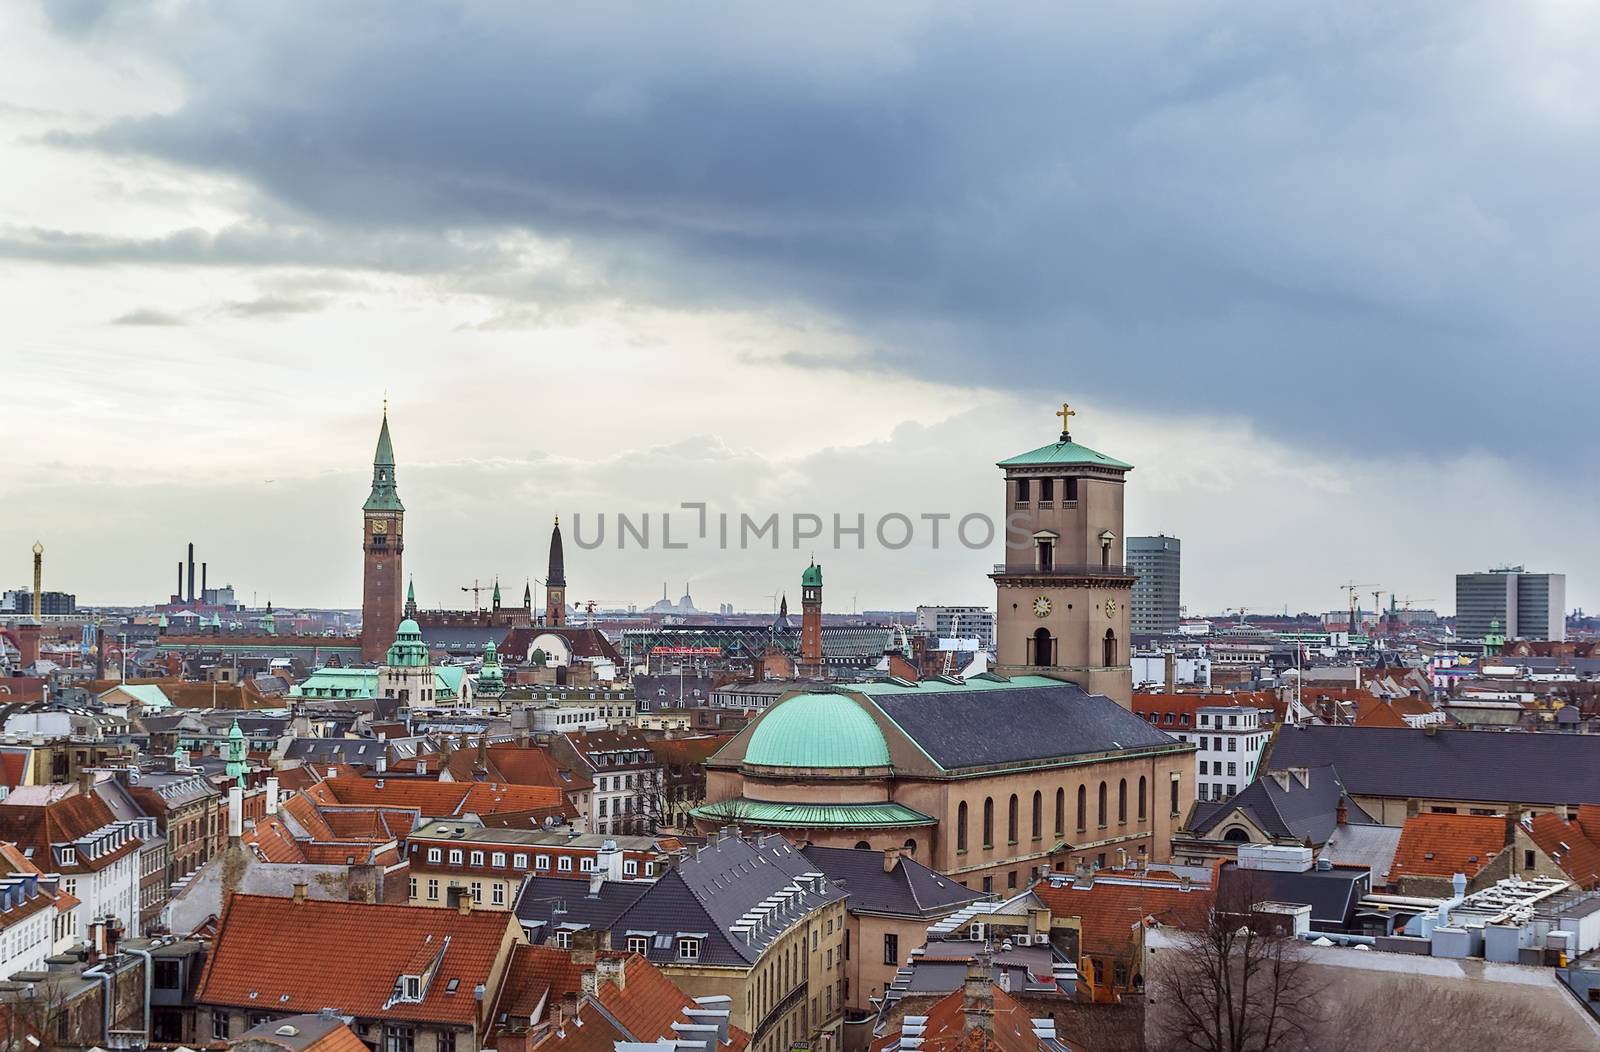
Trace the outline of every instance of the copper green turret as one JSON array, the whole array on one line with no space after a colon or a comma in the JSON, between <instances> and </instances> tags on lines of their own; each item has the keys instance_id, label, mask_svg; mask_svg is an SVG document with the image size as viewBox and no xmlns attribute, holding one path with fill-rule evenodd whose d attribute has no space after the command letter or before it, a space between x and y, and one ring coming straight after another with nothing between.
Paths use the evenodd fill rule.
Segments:
<instances>
[{"instance_id":1,"label":"copper green turret","mask_svg":"<svg viewBox=\"0 0 1600 1052\"><path fill-rule=\"evenodd\" d=\"M245 760L245 741L243 733L236 718L233 722L228 734L228 760L225 768L227 777L242 786L246 769Z\"/></svg>"},{"instance_id":2,"label":"copper green turret","mask_svg":"<svg viewBox=\"0 0 1600 1052\"><path fill-rule=\"evenodd\" d=\"M363 507L367 511L403 511L404 507L397 494L395 474L395 461L385 409L373 464L373 479L370 494Z\"/></svg>"}]
</instances>

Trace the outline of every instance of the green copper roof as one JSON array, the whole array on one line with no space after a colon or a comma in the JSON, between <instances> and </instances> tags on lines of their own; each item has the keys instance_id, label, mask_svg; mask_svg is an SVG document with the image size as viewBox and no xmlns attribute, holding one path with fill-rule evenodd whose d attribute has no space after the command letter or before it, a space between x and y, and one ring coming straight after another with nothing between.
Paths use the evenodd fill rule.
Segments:
<instances>
[{"instance_id":1,"label":"green copper roof","mask_svg":"<svg viewBox=\"0 0 1600 1052\"><path fill-rule=\"evenodd\" d=\"M742 822L771 827L858 827L923 826L937 824L934 818L894 802L845 805L832 805L741 800L710 804L694 809L691 813L704 820Z\"/></svg>"},{"instance_id":2,"label":"green copper roof","mask_svg":"<svg viewBox=\"0 0 1600 1052\"><path fill-rule=\"evenodd\" d=\"M495 608L499 608L502 601L499 581L497 577L494 582L492 597L492 604Z\"/></svg>"},{"instance_id":3,"label":"green copper roof","mask_svg":"<svg viewBox=\"0 0 1600 1052\"><path fill-rule=\"evenodd\" d=\"M802 574L802 586L820 587L823 585L821 567L813 562Z\"/></svg>"},{"instance_id":4,"label":"green copper roof","mask_svg":"<svg viewBox=\"0 0 1600 1052\"><path fill-rule=\"evenodd\" d=\"M386 410L383 415L382 422L373 464L393 467L395 463L391 440L387 422Z\"/></svg>"},{"instance_id":5,"label":"green copper roof","mask_svg":"<svg viewBox=\"0 0 1600 1052\"><path fill-rule=\"evenodd\" d=\"M755 726L745 752L745 763L766 766L808 768L861 768L890 766L891 760L886 740L874 721L855 701L843 695L818 693L793 696L770 709Z\"/></svg>"},{"instance_id":6,"label":"green copper roof","mask_svg":"<svg viewBox=\"0 0 1600 1052\"><path fill-rule=\"evenodd\" d=\"M998 462L999 467L1093 465L1131 471L1132 465L1070 441L1059 441Z\"/></svg>"},{"instance_id":7,"label":"green copper roof","mask_svg":"<svg viewBox=\"0 0 1600 1052\"><path fill-rule=\"evenodd\" d=\"M120 690L137 700L144 709L151 710L172 708L172 702L158 684L123 684L109 689L101 694L102 698L113 690Z\"/></svg>"},{"instance_id":8,"label":"green copper roof","mask_svg":"<svg viewBox=\"0 0 1600 1052\"><path fill-rule=\"evenodd\" d=\"M368 511L404 511L404 507L398 496L395 483L395 462L385 410L374 459L372 488L368 498L362 509Z\"/></svg>"},{"instance_id":9,"label":"green copper roof","mask_svg":"<svg viewBox=\"0 0 1600 1052\"><path fill-rule=\"evenodd\" d=\"M384 664L389 667L424 667L429 663L427 646L423 641L419 626L414 620L407 618L398 626L395 640L388 649Z\"/></svg>"}]
</instances>

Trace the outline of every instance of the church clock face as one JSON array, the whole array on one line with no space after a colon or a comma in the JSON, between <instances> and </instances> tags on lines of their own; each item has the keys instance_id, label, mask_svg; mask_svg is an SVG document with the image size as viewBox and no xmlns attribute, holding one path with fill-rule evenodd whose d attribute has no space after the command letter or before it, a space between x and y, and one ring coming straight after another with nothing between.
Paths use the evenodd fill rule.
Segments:
<instances>
[{"instance_id":1,"label":"church clock face","mask_svg":"<svg viewBox=\"0 0 1600 1052\"><path fill-rule=\"evenodd\" d=\"M372 526L374 534L387 534L389 527L388 520L378 519L373 522Z\"/></svg>"},{"instance_id":2,"label":"church clock face","mask_svg":"<svg viewBox=\"0 0 1600 1052\"><path fill-rule=\"evenodd\" d=\"M1105 614L1109 618L1114 618L1118 609L1118 605L1116 599L1107 599L1104 605Z\"/></svg>"},{"instance_id":3,"label":"church clock face","mask_svg":"<svg viewBox=\"0 0 1600 1052\"><path fill-rule=\"evenodd\" d=\"M1042 595L1033 600L1032 609L1036 617L1040 618L1044 618L1048 616L1052 609L1052 603L1048 597Z\"/></svg>"}]
</instances>

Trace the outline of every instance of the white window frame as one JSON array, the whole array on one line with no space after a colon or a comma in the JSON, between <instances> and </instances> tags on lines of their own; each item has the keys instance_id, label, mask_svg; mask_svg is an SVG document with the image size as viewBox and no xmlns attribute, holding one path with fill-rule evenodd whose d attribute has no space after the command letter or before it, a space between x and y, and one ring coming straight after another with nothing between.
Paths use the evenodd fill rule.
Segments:
<instances>
[{"instance_id":1,"label":"white window frame","mask_svg":"<svg viewBox=\"0 0 1600 1052\"><path fill-rule=\"evenodd\" d=\"M551 868L550 863L550 856L545 854L541 854L536 857L535 862L536 870L541 871L547 871Z\"/></svg>"},{"instance_id":2,"label":"white window frame","mask_svg":"<svg viewBox=\"0 0 1600 1052\"><path fill-rule=\"evenodd\" d=\"M572 857L569 855L562 855L557 860L557 869L561 872L572 872Z\"/></svg>"},{"instance_id":3,"label":"white window frame","mask_svg":"<svg viewBox=\"0 0 1600 1052\"><path fill-rule=\"evenodd\" d=\"M520 870L526 870L528 867L528 855L525 853L516 853L513 857L513 868Z\"/></svg>"},{"instance_id":4,"label":"white window frame","mask_svg":"<svg viewBox=\"0 0 1600 1052\"><path fill-rule=\"evenodd\" d=\"M474 867L482 867L484 864L485 853L481 850L474 850L470 853L469 864Z\"/></svg>"},{"instance_id":5,"label":"white window frame","mask_svg":"<svg viewBox=\"0 0 1600 1052\"><path fill-rule=\"evenodd\" d=\"M449 864L458 866L462 864L463 860L463 853L461 849L451 849L449 853Z\"/></svg>"},{"instance_id":6,"label":"white window frame","mask_svg":"<svg viewBox=\"0 0 1600 1052\"><path fill-rule=\"evenodd\" d=\"M428 849L427 861L431 863L439 863L442 859L442 849L435 847Z\"/></svg>"},{"instance_id":7,"label":"white window frame","mask_svg":"<svg viewBox=\"0 0 1600 1052\"><path fill-rule=\"evenodd\" d=\"M626 942L627 953L635 953L641 956L647 956L650 942L649 936L628 936Z\"/></svg>"},{"instance_id":8,"label":"white window frame","mask_svg":"<svg viewBox=\"0 0 1600 1052\"><path fill-rule=\"evenodd\" d=\"M699 961L701 954L701 939L692 937L678 937L676 947L678 961Z\"/></svg>"},{"instance_id":9,"label":"white window frame","mask_svg":"<svg viewBox=\"0 0 1600 1052\"><path fill-rule=\"evenodd\" d=\"M493 852L490 857L490 863L493 868L506 868L506 854L503 852Z\"/></svg>"}]
</instances>

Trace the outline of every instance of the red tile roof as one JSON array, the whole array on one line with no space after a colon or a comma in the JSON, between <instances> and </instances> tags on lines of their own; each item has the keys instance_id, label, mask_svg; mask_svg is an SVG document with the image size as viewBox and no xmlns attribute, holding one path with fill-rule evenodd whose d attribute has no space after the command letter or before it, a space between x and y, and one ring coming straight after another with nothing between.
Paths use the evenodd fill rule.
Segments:
<instances>
[{"instance_id":1,"label":"red tile roof","mask_svg":"<svg viewBox=\"0 0 1600 1052\"><path fill-rule=\"evenodd\" d=\"M1359 702L1354 724L1359 727L1382 727L1403 728L1409 726L1399 711L1384 700L1370 697Z\"/></svg>"},{"instance_id":2,"label":"red tile roof","mask_svg":"<svg viewBox=\"0 0 1600 1052\"><path fill-rule=\"evenodd\" d=\"M1131 952L1134 934L1146 917L1177 927L1193 927L1203 924L1214 897L1211 886L1193 885L1187 891L1166 881L1148 881L1131 875L1096 879L1089 888L1076 888L1070 882L1057 887L1047 883L1034 887L1033 892L1057 917L1079 917L1081 926L1080 953L1126 954Z\"/></svg>"},{"instance_id":3,"label":"red tile roof","mask_svg":"<svg viewBox=\"0 0 1600 1052\"><path fill-rule=\"evenodd\" d=\"M1449 877L1463 872L1470 880L1506 846L1506 818L1497 816L1422 813L1408 818L1404 824L1389 875L1391 883L1406 876Z\"/></svg>"},{"instance_id":4,"label":"red tile roof","mask_svg":"<svg viewBox=\"0 0 1600 1052\"><path fill-rule=\"evenodd\" d=\"M919 1048L923 1052L1039 1052L1043 1046L1033 1033L1031 1013L997 986L991 986L989 991L992 1008L991 1030L968 1028L966 1021L966 991L959 988L945 995L927 1009L926 1018ZM872 1048L885 1049L901 1036L892 1032L875 1041Z\"/></svg>"},{"instance_id":5,"label":"red tile roof","mask_svg":"<svg viewBox=\"0 0 1600 1052\"><path fill-rule=\"evenodd\" d=\"M477 910L465 915L449 909L273 897L235 894L227 900L196 996L197 1003L280 1013L316 1012L325 1007L367 1018L447 1023L477 1029L476 985L490 983L497 963L521 935L513 913ZM422 956L431 957L444 949L420 1003L390 1003L400 976Z\"/></svg>"},{"instance_id":6,"label":"red tile roof","mask_svg":"<svg viewBox=\"0 0 1600 1052\"><path fill-rule=\"evenodd\" d=\"M317 803L328 805L345 804L381 805L390 808L416 808L427 818L446 818L472 813L481 815L507 812L563 815L570 810L562 791L553 787L512 785L490 782L441 782L417 778L365 777L354 768L337 766L338 774L304 790L305 794Z\"/></svg>"},{"instance_id":7,"label":"red tile roof","mask_svg":"<svg viewBox=\"0 0 1600 1052\"><path fill-rule=\"evenodd\" d=\"M611 1052L615 1041L650 1042L679 1039L673 1025L691 1022L685 1012L700 1006L640 955L605 951L600 955L608 964L622 968L617 978L601 977L593 993L578 1005L577 1014L583 1025L569 1023L548 1029L531 1046L544 1052ZM571 952L530 946L540 954L518 952L520 974L509 975L499 1012L526 1017L542 999L546 1012L566 994L580 992L586 967L572 961ZM749 1034L730 1025L728 1042L712 1052L742 1052L749 1044ZM510 1001L513 978L522 984L513 1008Z\"/></svg>"},{"instance_id":8,"label":"red tile roof","mask_svg":"<svg viewBox=\"0 0 1600 1052\"><path fill-rule=\"evenodd\" d=\"M46 804L28 805L0 802L0 838L17 844L43 870L73 873L102 870L126 855L139 850L140 842L131 836L120 847L92 857L81 851L77 852L77 864L70 866L59 866L53 862L52 845L70 844L114 823L116 818L107 805L96 793L78 793Z\"/></svg>"},{"instance_id":9,"label":"red tile roof","mask_svg":"<svg viewBox=\"0 0 1600 1052\"><path fill-rule=\"evenodd\" d=\"M1553 860L1571 880L1584 889L1600 888L1600 805L1586 804L1580 806L1577 819L1570 822L1554 813L1535 815L1525 823L1528 833L1541 850Z\"/></svg>"}]
</instances>

